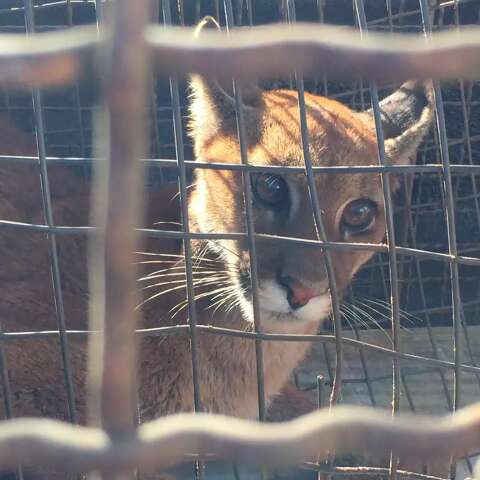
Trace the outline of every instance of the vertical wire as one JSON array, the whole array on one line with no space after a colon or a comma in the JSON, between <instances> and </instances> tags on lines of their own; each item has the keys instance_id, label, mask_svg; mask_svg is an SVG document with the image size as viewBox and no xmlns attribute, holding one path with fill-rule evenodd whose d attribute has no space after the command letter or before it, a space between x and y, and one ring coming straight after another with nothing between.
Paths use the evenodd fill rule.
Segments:
<instances>
[{"instance_id":1,"label":"vertical wire","mask_svg":"<svg viewBox=\"0 0 480 480\"><path fill-rule=\"evenodd\" d=\"M102 0L95 0L95 7L96 19L97 29L102 22L103 22L104 18L104 13L103 9Z\"/></svg>"},{"instance_id":2,"label":"vertical wire","mask_svg":"<svg viewBox=\"0 0 480 480\"><path fill-rule=\"evenodd\" d=\"M184 26L185 26L185 16L183 0L177 0L177 5L178 17L181 25Z\"/></svg>"},{"instance_id":3,"label":"vertical wire","mask_svg":"<svg viewBox=\"0 0 480 480\"><path fill-rule=\"evenodd\" d=\"M187 237L190 232L189 223L187 197L187 184L184 154L184 149L182 133L182 124L180 108L178 81L175 77L170 77L170 88L172 100L175 143L176 153L179 170L179 188L181 212L181 219L184 235L183 240L185 255L185 265L187 285L188 317L189 316L193 386L194 404L195 413L202 411L199 378L198 349L197 316L193 282L192 251L190 241ZM163 14L165 26L172 24L169 0L163 0Z\"/></svg>"},{"instance_id":4,"label":"vertical wire","mask_svg":"<svg viewBox=\"0 0 480 480\"><path fill-rule=\"evenodd\" d=\"M250 262L252 299L254 319L254 327L256 333L261 332L261 327L260 312L258 294L258 280L257 255L254 234L254 227L252 203L252 193L250 172L247 170L242 172L243 188L246 212L246 219L247 237ZM233 86L237 124L237 129L240 148L241 161L243 165L248 165L248 153L243 106L242 92L237 82L233 79ZM263 345L261 339L255 339L255 347L258 403L259 417L260 421L264 421L266 413L264 379ZM226 19L227 33L232 26L234 21L231 0L224 0L225 15Z\"/></svg>"},{"instance_id":5,"label":"vertical wire","mask_svg":"<svg viewBox=\"0 0 480 480\"><path fill-rule=\"evenodd\" d=\"M406 5L406 0L400 0L398 14L399 14L398 21L399 19L399 24L402 25L404 24L404 17Z\"/></svg>"},{"instance_id":6,"label":"vertical wire","mask_svg":"<svg viewBox=\"0 0 480 480\"><path fill-rule=\"evenodd\" d=\"M198 23L200 19L202 6L201 4L201 0L196 0L195 3L195 23Z\"/></svg>"},{"instance_id":7,"label":"vertical wire","mask_svg":"<svg viewBox=\"0 0 480 480\"><path fill-rule=\"evenodd\" d=\"M359 353L360 359L363 371L368 393L372 404L372 406L376 406L376 402L374 393L374 389L371 380L371 376L368 367L368 363L366 360L364 351L360 348ZM360 77L358 84L358 91L361 111L365 110L365 97L363 81ZM382 277L382 284L385 288L385 285L383 267L379 266L378 268ZM354 326L353 330L356 338L360 341L360 334L357 328ZM353 94L355 100L357 91L354 87L354 92ZM355 17L355 24L358 29L358 21ZM372 268L372 280L374 277L374 271ZM351 287L349 291L352 291Z\"/></svg>"},{"instance_id":8,"label":"vertical wire","mask_svg":"<svg viewBox=\"0 0 480 480\"><path fill-rule=\"evenodd\" d=\"M0 377L2 386L4 403L5 415L7 419L13 418L13 410L11 398L11 392L8 369L7 366L4 341L3 338L0 342ZM0 333L3 333L3 321L0 321Z\"/></svg>"},{"instance_id":9,"label":"vertical wire","mask_svg":"<svg viewBox=\"0 0 480 480\"><path fill-rule=\"evenodd\" d=\"M445 197L448 240L449 253L452 258L450 262L452 293L452 303L454 330L454 361L455 365L454 396L454 410L458 409L460 405L460 367L462 358L461 325L461 299L459 281L457 257L457 246L455 225L455 215L452 182L450 167L450 163L443 105L442 93L438 82L434 80L434 92L436 108L437 127L440 147L440 156L442 164L443 188ZM432 29L429 14L428 3L424 0L420 0L421 12L425 35L429 35Z\"/></svg>"},{"instance_id":10,"label":"vertical wire","mask_svg":"<svg viewBox=\"0 0 480 480\"><path fill-rule=\"evenodd\" d=\"M318 375L316 381L317 379L317 407L318 409L322 409L324 405L324 397L325 383L325 379L322 375Z\"/></svg>"},{"instance_id":11,"label":"vertical wire","mask_svg":"<svg viewBox=\"0 0 480 480\"><path fill-rule=\"evenodd\" d=\"M252 0L247 0L246 3L247 14L248 22L249 26L253 26L253 7Z\"/></svg>"},{"instance_id":12,"label":"vertical wire","mask_svg":"<svg viewBox=\"0 0 480 480\"><path fill-rule=\"evenodd\" d=\"M393 28L392 9L392 5L391 0L386 0L386 5L388 20L391 33L392 31L393 33Z\"/></svg>"},{"instance_id":13,"label":"vertical wire","mask_svg":"<svg viewBox=\"0 0 480 480\"><path fill-rule=\"evenodd\" d=\"M390 176L388 172L382 171L381 175L385 209L386 227L389 261L392 316L392 338L394 351L400 351L401 347L400 340L400 321L399 298L398 266L397 261L393 214L393 208L390 185ZM370 88L371 100L374 117L378 148L378 159L381 166L386 166L388 161L385 154L384 139L379 103L378 90L375 82L370 82ZM401 382L401 373L399 360L393 356L392 415L396 414L400 408ZM363 35L367 34L367 24L363 0L355 0L355 6L360 32ZM390 476L391 480L395 480L398 461L398 457L392 451L390 462Z\"/></svg>"},{"instance_id":14,"label":"vertical wire","mask_svg":"<svg viewBox=\"0 0 480 480\"><path fill-rule=\"evenodd\" d=\"M462 311L462 305L459 280L459 275L457 259L457 247L455 213L447 134L446 131L442 94L438 81L433 81L437 126L440 148L440 155L442 167L443 188L446 206L445 212L447 225L447 232L449 255L451 256L450 265L451 296L452 298L452 312L454 332L454 362L455 366L454 375L454 388L453 409L454 413L461 405L461 365L463 356L461 331L462 323L461 317ZM423 26L425 36L430 35L432 30L429 8L428 4L426 0L419 0ZM452 475L454 470L454 459L452 459Z\"/></svg>"},{"instance_id":15,"label":"vertical wire","mask_svg":"<svg viewBox=\"0 0 480 480\"><path fill-rule=\"evenodd\" d=\"M324 405L324 400L325 380L323 376L322 375L318 375L316 381L317 379L317 407L318 409L322 409ZM327 475L319 471L317 473L317 480L321 480L326 477L328 478L328 473ZM317 465L320 465L320 457L317 457L316 460Z\"/></svg>"},{"instance_id":16,"label":"vertical wire","mask_svg":"<svg viewBox=\"0 0 480 480\"><path fill-rule=\"evenodd\" d=\"M443 303L446 307L448 304L452 305L450 291L451 293L451 276L449 263L445 263L443 267L443 276L442 295ZM432 25L436 25L439 29L444 26L444 19L445 9L440 7L438 9L436 0L428 0L430 17L432 20ZM445 192L442 186L443 178L441 174L439 177L440 183L440 194L441 200L440 205L444 206L446 201L445 198ZM436 151L437 155L437 163L441 163L441 156L440 147L438 147ZM457 196L458 184L457 182L456 184L452 186L454 199ZM436 140L436 144L439 145L438 134L437 128L435 130ZM435 20L435 15L438 18Z\"/></svg>"},{"instance_id":17,"label":"vertical wire","mask_svg":"<svg viewBox=\"0 0 480 480\"><path fill-rule=\"evenodd\" d=\"M329 385L331 386L333 385L334 371L333 373L332 363L329 352L327 343L323 342L321 342L322 344L322 348L325 360L325 363L327 370L329 381Z\"/></svg>"},{"instance_id":18,"label":"vertical wire","mask_svg":"<svg viewBox=\"0 0 480 480\"><path fill-rule=\"evenodd\" d=\"M76 115L76 117L80 137L79 141L80 145L80 156L85 159L85 133L83 127L82 114L81 109L80 92L79 85L76 81L73 87L74 106ZM73 27L73 17L72 0L67 0L67 23L69 27ZM88 170L88 166L84 166L84 174L86 174Z\"/></svg>"},{"instance_id":19,"label":"vertical wire","mask_svg":"<svg viewBox=\"0 0 480 480\"><path fill-rule=\"evenodd\" d=\"M70 360L70 355L66 331L65 318L60 271L56 238L54 233L50 232L47 235L49 243L49 253L50 257L54 299L57 321L59 331L61 354L63 364L64 376L67 389L67 398L68 414L71 422L76 424L77 420L74 386L72 379ZM43 209L46 223L49 227L53 226L54 222L50 188L46 158L45 132L43 116L43 108L41 94L39 89L33 89L32 99L35 118L36 136L38 155L40 167L40 173ZM25 12L25 21L27 34L32 34L35 30L35 21L32 0L24 0Z\"/></svg>"},{"instance_id":20,"label":"vertical wire","mask_svg":"<svg viewBox=\"0 0 480 480\"><path fill-rule=\"evenodd\" d=\"M464 143L465 145L461 152L461 159L460 163L463 163L465 156L465 146L469 164L473 166L473 161L471 143L471 137L469 123L471 112L471 106L467 109L465 91L465 81L459 80L462 109L462 114L464 126ZM478 227L480 230L480 194L477 187L475 176L471 174L470 178L474 195L474 201ZM473 354L473 350L468 332L468 326L463 316L464 340L471 363L475 366L477 365ZM459 7L460 5L458 0L455 0L453 8L454 10L454 19L457 31L460 31ZM477 379L480 383L480 375L476 374Z\"/></svg>"},{"instance_id":21,"label":"vertical wire","mask_svg":"<svg viewBox=\"0 0 480 480\"><path fill-rule=\"evenodd\" d=\"M365 357L365 352L360 348L359 355L361 364L364 375L365 382L367 387L367 391L370 399L370 401L373 407L378 406L375 398L374 391L369 370L367 361ZM355 336L356 340L361 341L361 336L358 328L354 325L352 329Z\"/></svg>"},{"instance_id":22,"label":"vertical wire","mask_svg":"<svg viewBox=\"0 0 480 480\"><path fill-rule=\"evenodd\" d=\"M427 328L427 333L432 349L433 357L439 360L439 349L437 341L433 331L430 315L428 312L428 308L424 286L422 278L421 268L419 258L415 256L413 257L416 271L416 275L418 279L418 289L422 307L425 313L424 315ZM416 249L417 247L416 234L416 229L413 223L410 198L411 192L407 192L407 202L406 209L408 213L407 217L408 227L412 233L412 247ZM443 369L439 368L437 370L440 377L444 394L447 402L448 409L453 410L453 404L450 392L448 386L445 374Z\"/></svg>"},{"instance_id":23,"label":"vertical wire","mask_svg":"<svg viewBox=\"0 0 480 480\"><path fill-rule=\"evenodd\" d=\"M309 194L317 237L321 242L325 242L327 239L326 231L323 222L320 205L320 201L316 187L310 154L310 149L309 136L307 122L306 107L303 77L299 72L295 72L296 79L301 132L302 148L306 173ZM339 298L334 270L330 252L325 246L323 250L325 263L330 291L333 319L335 330L336 366L334 379L330 399L330 408L340 400L342 379L343 363L342 344L341 340L342 334L341 315L340 311ZM287 0L288 16L290 21L295 21L295 14L294 5L291 0Z\"/></svg>"},{"instance_id":24,"label":"vertical wire","mask_svg":"<svg viewBox=\"0 0 480 480\"><path fill-rule=\"evenodd\" d=\"M411 411L413 412L416 411L408 380L407 374L406 374L400 370L400 374L401 384ZM386 0L387 13L390 32L394 34L394 25L392 15L392 5L391 0ZM400 262L400 266L398 274L398 278L405 278L405 269L408 268L408 276L410 273L410 268L411 262L409 262L408 267L405 267L405 262ZM405 288L402 288L402 284L399 285L398 299L399 309L400 309L402 294L405 294ZM401 235L400 243L405 242L408 235L408 231L406 228L404 231L404 235ZM406 215L408 215L408 211Z\"/></svg>"},{"instance_id":25,"label":"vertical wire","mask_svg":"<svg viewBox=\"0 0 480 480\"><path fill-rule=\"evenodd\" d=\"M300 121L302 149L307 179L309 197L312 210L317 239L323 242L327 240L326 232L321 215L320 201L317 192L310 154L309 134L308 129L303 75L299 72L295 72L296 88L297 92ZM334 268L329 249L324 247L323 252L330 292L335 338L336 364L329 404L330 409L340 400L342 383L343 361L342 330L341 315ZM288 23L296 21L295 5L293 0L287 0L287 19ZM335 452L329 452L326 462L327 465L331 465L334 460ZM318 477L327 480L331 477L329 474L321 475ZM324 351L328 354L328 350Z\"/></svg>"},{"instance_id":26,"label":"vertical wire","mask_svg":"<svg viewBox=\"0 0 480 480\"><path fill-rule=\"evenodd\" d=\"M282 1L281 6L283 17L283 21L288 24L288 0L280 0ZM288 75L289 90L294 88L293 77L292 75Z\"/></svg>"},{"instance_id":27,"label":"vertical wire","mask_svg":"<svg viewBox=\"0 0 480 480\"><path fill-rule=\"evenodd\" d=\"M418 286L422 303L422 308L425 312L425 317L427 326L427 330L432 347L434 357L439 358L439 352L437 343L433 332L429 313L428 312L426 298L422 281L421 280L421 272L420 263L417 257L413 257L415 263L417 274L417 278L419 279ZM469 163L472 163L471 154L471 150L468 120L469 118L469 110L466 105L465 98L464 85L463 81L460 81L460 88L462 104L462 111L464 122L465 131L464 140L467 145L467 152L469 156ZM453 404L452 400L443 369L438 369L447 403L449 410L453 410ZM407 217L412 234L412 239L413 247L416 248L415 231L415 227L413 223L410 205L407 205L406 209L409 214ZM464 337L471 362L476 366L471 349L469 347L469 338L466 329L466 325L463 325L465 332ZM458 9L454 5L455 21L458 30L459 26ZM462 159L464 158L465 150L462 150ZM477 213L480 223L480 215L477 209ZM473 177L472 180L475 189L475 181ZM477 379L480 380L480 376L476 374ZM458 6L458 2L454 4ZM410 198L407 194L408 200Z\"/></svg>"},{"instance_id":28,"label":"vertical wire","mask_svg":"<svg viewBox=\"0 0 480 480\"><path fill-rule=\"evenodd\" d=\"M151 113L153 124L154 148L155 155L158 159L161 155L161 143L159 129L159 123L157 105L157 82L155 77L152 73L150 84L150 91ZM154 0L153 7L153 15L152 15L154 23L158 23L159 19L159 0ZM161 185L164 183L163 167L162 169L161 167L156 169L155 173L157 173Z\"/></svg>"},{"instance_id":29,"label":"vertical wire","mask_svg":"<svg viewBox=\"0 0 480 480\"><path fill-rule=\"evenodd\" d=\"M9 376L6 358L4 340L0 340L0 382L2 386L5 414L6 419L13 419L12 393L11 392ZM16 469L16 476L18 480L23 480L24 476L22 467L18 466ZM3 333L3 322L0 318L0 333Z\"/></svg>"},{"instance_id":30,"label":"vertical wire","mask_svg":"<svg viewBox=\"0 0 480 480\"><path fill-rule=\"evenodd\" d=\"M76 115L77 125L79 130L80 140L79 138L80 150L80 155L83 159L86 157L85 142L85 134L83 126L81 106L80 95L80 90L79 85L76 81L73 87L73 92L74 106ZM72 0L67 0L67 23L70 28L74 25L73 19L73 15ZM85 179L89 177L89 168L88 164L84 164L83 169L82 167L84 177ZM81 475L76 478L81 479Z\"/></svg>"},{"instance_id":31,"label":"vertical wire","mask_svg":"<svg viewBox=\"0 0 480 480\"><path fill-rule=\"evenodd\" d=\"M333 386L334 381L333 379L334 375L332 371L330 356L327 346L324 342L322 346L325 358L328 373L329 377L330 385ZM320 25L325 23L324 12L326 0L317 0L317 14ZM326 96L328 95L328 83L326 74L322 72L322 79L323 89L322 94ZM290 81L291 83L291 76ZM293 86L290 87L293 88Z\"/></svg>"},{"instance_id":32,"label":"vertical wire","mask_svg":"<svg viewBox=\"0 0 480 480\"><path fill-rule=\"evenodd\" d=\"M236 25L240 26L242 24L243 14L243 10L244 0L237 0L236 23ZM235 15L234 18L235 20Z\"/></svg>"},{"instance_id":33,"label":"vertical wire","mask_svg":"<svg viewBox=\"0 0 480 480\"><path fill-rule=\"evenodd\" d=\"M434 358L439 358L439 348L433 330L432 323L428 309L424 284L422 280L422 271L420 261L416 255L414 258L422 307L425 317L429 339L432 347L432 351ZM407 202L406 209L408 212L407 220L409 223L409 228L412 233L412 246L417 249L417 234L416 229L418 221L418 214L413 221L412 210L412 205L419 204L425 182L420 177L417 188L417 198L411 202L411 198L412 194L407 194ZM453 411L453 401L449 389L446 377L443 369L438 369L449 411ZM434 140L436 146L438 143L438 134L434 129ZM426 164L426 152L424 149L422 162ZM439 162L438 151L436 148L435 152L437 163ZM443 204L444 195L442 190L441 195ZM445 296L442 290L442 304Z\"/></svg>"},{"instance_id":34,"label":"vertical wire","mask_svg":"<svg viewBox=\"0 0 480 480\"><path fill-rule=\"evenodd\" d=\"M318 20L320 24L324 24L325 22L325 17L324 13L326 2L326 0L317 0L317 14ZM328 94L328 84L327 77L325 73L322 73L323 95L327 96ZM317 84L317 77L315 80L315 84Z\"/></svg>"},{"instance_id":35,"label":"vertical wire","mask_svg":"<svg viewBox=\"0 0 480 480\"><path fill-rule=\"evenodd\" d=\"M199 363L197 321L197 314L194 289L192 257L192 250L190 240L187 236L190 232L188 212L187 193L187 181L185 165L182 118L181 117L180 100L178 82L177 77L170 77L169 81L172 104L175 146L178 169L178 177L182 230L184 234L183 241L186 279L187 287L187 301L190 341L194 410L196 412L202 412L199 372ZM172 18L169 0L162 0L163 14L164 25L172 25ZM199 480L204 479L204 464L200 461L195 461L195 477Z\"/></svg>"}]
</instances>

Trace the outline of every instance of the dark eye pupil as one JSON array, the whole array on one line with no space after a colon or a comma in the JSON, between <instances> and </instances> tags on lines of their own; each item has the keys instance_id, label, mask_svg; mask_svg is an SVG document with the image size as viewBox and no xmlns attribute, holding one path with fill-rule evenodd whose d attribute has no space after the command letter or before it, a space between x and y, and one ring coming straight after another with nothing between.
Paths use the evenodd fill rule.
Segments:
<instances>
[{"instance_id":1,"label":"dark eye pupil","mask_svg":"<svg viewBox=\"0 0 480 480\"><path fill-rule=\"evenodd\" d=\"M377 212L376 204L370 200L364 199L359 199L348 204L343 213L342 218L342 227L352 233L360 233L367 230L371 226Z\"/></svg>"},{"instance_id":2,"label":"dark eye pupil","mask_svg":"<svg viewBox=\"0 0 480 480\"><path fill-rule=\"evenodd\" d=\"M371 210L369 206L365 205L355 205L350 208L348 215L348 219L350 224L358 225L362 225L369 220Z\"/></svg>"},{"instance_id":3,"label":"dark eye pupil","mask_svg":"<svg viewBox=\"0 0 480 480\"><path fill-rule=\"evenodd\" d=\"M254 181L254 192L257 198L263 202L271 206L279 205L287 199L288 191L287 185L284 179L278 175L264 174L259 174Z\"/></svg>"}]
</instances>

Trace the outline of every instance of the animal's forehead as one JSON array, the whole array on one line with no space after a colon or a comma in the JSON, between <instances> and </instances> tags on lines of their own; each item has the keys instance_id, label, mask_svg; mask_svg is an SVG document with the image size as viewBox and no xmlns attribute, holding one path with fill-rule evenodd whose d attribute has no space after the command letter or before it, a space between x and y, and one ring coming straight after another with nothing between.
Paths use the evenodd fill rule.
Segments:
<instances>
[{"instance_id":1,"label":"animal's forehead","mask_svg":"<svg viewBox=\"0 0 480 480\"><path fill-rule=\"evenodd\" d=\"M381 183L381 178L379 174L375 173L350 174L336 173L319 173L315 175L315 182L317 191L320 197L324 202L337 204L353 198L359 198L363 197L378 201L382 198ZM305 174L286 175L288 183L297 190L300 194L308 192L308 182Z\"/></svg>"},{"instance_id":2,"label":"animal's forehead","mask_svg":"<svg viewBox=\"0 0 480 480\"><path fill-rule=\"evenodd\" d=\"M377 163L375 147L375 139L368 127L349 109L340 103L320 97L307 94L305 98L306 102L306 116L309 141L309 153L313 164L318 166L341 165L369 165ZM303 154L301 125L297 93L290 91L274 91L263 94L265 107L263 119L262 133L258 143L254 150L253 161L259 164L263 164L299 166L303 165Z\"/></svg>"}]
</instances>

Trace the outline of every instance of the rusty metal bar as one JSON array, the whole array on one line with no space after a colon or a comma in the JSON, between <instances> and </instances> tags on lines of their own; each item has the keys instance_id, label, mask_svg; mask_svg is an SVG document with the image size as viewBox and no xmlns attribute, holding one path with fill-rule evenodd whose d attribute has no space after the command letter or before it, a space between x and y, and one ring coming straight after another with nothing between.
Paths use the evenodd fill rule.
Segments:
<instances>
[{"instance_id":1,"label":"rusty metal bar","mask_svg":"<svg viewBox=\"0 0 480 480\"><path fill-rule=\"evenodd\" d=\"M287 74L293 70L309 73L321 72L337 76L361 76L366 79L405 80L410 78L467 79L479 77L480 69L478 50L480 46L480 29L466 26L461 32L454 31L435 33L425 42L416 35L407 35L371 33L369 40L361 40L356 30L325 25L298 24L287 30L279 26L254 27L255 35L249 29L232 32L230 39L216 32L207 32L197 41L193 36L193 30L185 27L173 27L147 26L144 36L153 53L157 74L164 76L194 72L210 75L213 70L219 76L234 76L239 79L263 78L274 75ZM9 34L0 35L0 84L21 87L44 87L72 83L80 77L91 78L96 74L95 49L105 40L95 27L75 27L68 31L35 34L35 39ZM168 72L163 68L169 64Z\"/></svg>"},{"instance_id":2,"label":"rusty metal bar","mask_svg":"<svg viewBox=\"0 0 480 480\"><path fill-rule=\"evenodd\" d=\"M71 83L80 78L95 78L95 48L102 42L97 34L96 29L89 27L75 27L69 31L41 33L28 37L12 34L0 34L0 81L2 85L18 88L42 88L62 85Z\"/></svg>"},{"instance_id":3,"label":"rusty metal bar","mask_svg":"<svg viewBox=\"0 0 480 480\"><path fill-rule=\"evenodd\" d=\"M327 451L361 451L366 445L374 452L385 453L393 449L402 455L418 457L427 460L435 457L460 456L478 449L478 432L480 428L480 406L476 404L444 417L400 416L392 420L390 413L363 407L334 407L333 411L320 410L283 424L269 424L237 419L211 414L181 414L159 419L140 426L135 437L129 442L114 442L103 430L72 425L47 419L3 421L0 433L0 465L10 468L23 461L39 466L54 466L73 471L84 470L107 470L113 466L117 469L126 471L138 467L165 469L177 463L193 452L198 455L218 456L230 462L258 465L293 465L317 455L324 457Z\"/></svg>"},{"instance_id":4,"label":"rusty metal bar","mask_svg":"<svg viewBox=\"0 0 480 480\"><path fill-rule=\"evenodd\" d=\"M92 421L101 422L113 444L134 437L136 418L136 361L134 333L137 317L135 251L139 251L135 227L141 224L143 205L141 192L142 180L142 169L139 160L144 155L145 133L145 107L148 73L148 52L142 34L150 13L148 0L132 2L128 0L117 0L109 23L111 39L103 51L103 91L108 108L108 118L104 119L108 127L108 142L106 146L101 137L104 132L97 130L98 149L106 149L108 161L98 163L94 191L94 219L98 228L92 238L89 269L92 295L91 319L93 330L99 330L103 334L91 337L89 356L90 415ZM112 471L117 467L109 464L108 473L114 478Z\"/></svg>"},{"instance_id":5,"label":"rusty metal bar","mask_svg":"<svg viewBox=\"0 0 480 480\"><path fill-rule=\"evenodd\" d=\"M345 77L360 76L366 79L381 79L395 81L407 80L411 78L426 79L432 77L440 80L478 77L480 60L478 59L479 29L475 27L465 27L461 33L453 31L436 33L426 42L419 39L418 35L381 34L372 32L368 39L361 39L357 31L349 28L298 23L290 29L273 26L259 26L252 30L245 28L232 33L230 39L215 31L207 32L198 41L184 28L161 29L157 27L148 27L145 34L147 41L153 50L153 59L161 74L162 65L169 65L169 72L176 74L195 72L206 75L233 76L239 79L264 78L275 75L287 75L292 71L315 74L321 71L330 75Z\"/></svg>"}]
</instances>

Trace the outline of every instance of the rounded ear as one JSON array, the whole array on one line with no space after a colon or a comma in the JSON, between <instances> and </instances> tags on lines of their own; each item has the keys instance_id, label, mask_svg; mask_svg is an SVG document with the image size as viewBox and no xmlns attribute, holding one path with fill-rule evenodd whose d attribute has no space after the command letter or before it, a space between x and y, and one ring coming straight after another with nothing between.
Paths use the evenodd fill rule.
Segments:
<instances>
[{"instance_id":1,"label":"rounded ear","mask_svg":"<svg viewBox=\"0 0 480 480\"><path fill-rule=\"evenodd\" d=\"M405 83L395 92L381 101L380 106L385 143L385 152L391 164L408 164L413 161L418 146L427 133L431 125L435 108L432 81L410 81ZM359 114L364 121L368 123L371 128L375 130L375 126L372 109Z\"/></svg>"},{"instance_id":2,"label":"rounded ear","mask_svg":"<svg viewBox=\"0 0 480 480\"><path fill-rule=\"evenodd\" d=\"M190 110L190 132L193 137L196 155L200 156L206 142L216 135L236 135L236 114L232 78L207 78L193 73L190 77L189 85L191 93ZM245 121L248 126L247 130L251 132L258 123L262 105L262 90L255 84L246 84L237 82L237 87L241 89ZM209 16L202 19L197 26L194 33L197 38L205 28L222 28L213 17Z\"/></svg>"}]
</instances>

